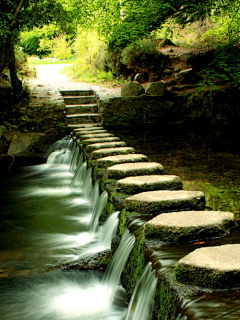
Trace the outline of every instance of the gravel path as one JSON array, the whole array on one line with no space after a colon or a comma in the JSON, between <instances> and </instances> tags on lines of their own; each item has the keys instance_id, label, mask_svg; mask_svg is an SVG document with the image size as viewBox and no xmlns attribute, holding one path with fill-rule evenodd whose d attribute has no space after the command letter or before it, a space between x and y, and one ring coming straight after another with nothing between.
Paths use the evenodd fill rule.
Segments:
<instances>
[{"instance_id":1,"label":"gravel path","mask_svg":"<svg viewBox=\"0 0 240 320\"><path fill-rule=\"evenodd\" d=\"M59 89L91 89L102 94L112 96L120 96L120 87L116 88L108 88L86 83L76 82L67 77L66 75L61 73L61 70L70 64L52 64L50 65L36 65L37 74L37 78L28 79L28 83L34 94L40 96L48 96L50 91L52 95L53 94L57 94L59 91Z\"/></svg>"}]
</instances>

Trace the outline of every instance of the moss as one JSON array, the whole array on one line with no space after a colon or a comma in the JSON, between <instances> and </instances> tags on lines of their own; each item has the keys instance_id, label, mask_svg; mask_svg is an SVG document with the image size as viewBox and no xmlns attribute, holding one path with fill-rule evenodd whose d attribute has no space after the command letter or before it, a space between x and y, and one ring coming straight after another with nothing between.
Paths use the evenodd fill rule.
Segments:
<instances>
[{"instance_id":1,"label":"moss","mask_svg":"<svg viewBox=\"0 0 240 320\"><path fill-rule=\"evenodd\" d=\"M115 187L116 180L114 179L104 179L104 177L101 181L101 191L103 192L105 190L108 192L116 192Z\"/></svg>"},{"instance_id":2,"label":"moss","mask_svg":"<svg viewBox=\"0 0 240 320\"><path fill-rule=\"evenodd\" d=\"M119 221L117 230L117 234L121 237L122 237L126 226L126 210L125 209L121 210L121 211L119 215Z\"/></svg>"}]
</instances>

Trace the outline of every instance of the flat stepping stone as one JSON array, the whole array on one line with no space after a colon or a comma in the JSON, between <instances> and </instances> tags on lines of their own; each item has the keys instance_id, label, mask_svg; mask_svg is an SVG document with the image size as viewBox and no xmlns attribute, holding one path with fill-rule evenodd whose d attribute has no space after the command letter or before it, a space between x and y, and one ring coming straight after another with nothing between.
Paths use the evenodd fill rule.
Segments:
<instances>
[{"instance_id":1,"label":"flat stepping stone","mask_svg":"<svg viewBox=\"0 0 240 320\"><path fill-rule=\"evenodd\" d=\"M92 159L95 160L109 156L125 154L131 154L135 153L135 149L131 147L120 147L116 148L109 148L97 150L92 152Z\"/></svg>"},{"instance_id":2,"label":"flat stepping stone","mask_svg":"<svg viewBox=\"0 0 240 320\"><path fill-rule=\"evenodd\" d=\"M109 133L105 132L107 133L103 133L87 134L82 134L80 135L81 139L82 140L86 139L99 138L110 137L114 137L114 134Z\"/></svg>"},{"instance_id":3,"label":"flat stepping stone","mask_svg":"<svg viewBox=\"0 0 240 320\"><path fill-rule=\"evenodd\" d=\"M92 90L81 90L71 89L68 89L64 90L60 90L60 93L64 96L90 96L88 95L92 96L94 95L94 91Z\"/></svg>"},{"instance_id":4,"label":"flat stepping stone","mask_svg":"<svg viewBox=\"0 0 240 320\"><path fill-rule=\"evenodd\" d=\"M107 168L116 164L126 163L139 162L147 162L149 161L147 156L140 154L128 154L124 155L120 155L110 156L97 160L97 167L100 168Z\"/></svg>"},{"instance_id":5,"label":"flat stepping stone","mask_svg":"<svg viewBox=\"0 0 240 320\"><path fill-rule=\"evenodd\" d=\"M165 242L178 243L194 241L200 241L211 238L219 238L229 233L230 230L236 227L235 215L229 212L215 211L182 211L178 212L162 213L145 224L145 232L146 238L150 239L153 238Z\"/></svg>"},{"instance_id":6,"label":"flat stepping stone","mask_svg":"<svg viewBox=\"0 0 240 320\"><path fill-rule=\"evenodd\" d=\"M80 123L75 123L67 124L67 127L73 130L78 130L90 128L90 127L95 128L99 128L101 125L101 123L99 122L92 123L94 122L90 123L84 123L78 124Z\"/></svg>"},{"instance_id":7,"label":"flat stepping stone","mask_svg":"<svg viewBox=\"0 0 240 320\"><path fill-rule=\"evenodd\" d=\"M115 142L107 142L91 144L86 146L86 148L87 152L91 152L95 150L106 148L122 147L126 146L126 143L123 141L117 141Z\"/></svg>"},{"instance_id":8,"label":"flat stepping stone","mask_svg":"<svg viewBox=\"0 0 240 320\"><path fill-rule=\"evenodd\" d=\"M162 174L164 173L164 169L162 165L158 163L152 162L139 162L135 163L128 163L113 165L114 166L108 168L107 171L109 180L110 179L116 179L116 180L131 176L150 175Z\"/></svg>"},{"instance_id":9,"label":"flat stepping stone","mask_svg":"<svg viewBox=\"0 0 240 320\"><path fill-rule=\"evenodd\" d=\"M183 211L198 210L203 210L205 206L205 197L203 192L197 191L191 191L179 190L177 191L150 191L137 194L130 197L126 198L125 203L126 210L130 212L136 212L139 214L152 214L157 215L163 212Z\"/></svg>"},{"instance_id":10,"label":"flat stepping stone","mask_svg":"<svg viewBox=\"0 0 240 320\"><path fill-rule=\"evenodd\" d=\"M178 190L182 189L182 183L179 177L174 175L144 175L146 176L128 177L117 181L117 182L115 186L117 192L119 192L133 195L141 192L159 190Z\"/></svg>"},{"instance_id":11,"label":"flat stepping stone","mask_svg":"<svg viewBox=\"0 0 240 320\"><path fill-rule=\"evenodd\" d=\"M195 250L178 261L175 271L177 281L198 286L216 289L228 289L240 286L240 244L230 244L226 245L211 247L204 247Z\"/></svg>"},{"instance_id":12,"label":"flat stepping stone","mask_svg":"<svg viewBox=\"0 0 240 320\"><path fill-rule=\"evenodd\" d=\"M104 137L100 138L96 138L86 139L82 140L83 145L88 145L92 144L97 143L107 142L120 141L120 138L118 137Z\"/></svg>"},{"instance_id":13,"label":"flat stepping stone","mask_svg":"<svg viewBox=\"0 0 240 320\"><path fill-rule=\"evenodd\" d=\"M91 134L104 134L105 133L106 135L107 131L108 130L95 129L97 130L85 131L75 131L75 136L79 136L80 137L86 135L88 135L88 133L90 134L89 132L91 132Z\"/></svg>"},{"instance_id":14,"label":"flat stepping stone","mask_svg":"<svg viewBox=\"0 0 240 320\"><path fill-rule=\"evenodd\" d=\"M85 113L96 113L98 112L98 108L96 104L86 104L81 105L72 105L66 106L66 110L67 114Z\"/></svg>"},{"instance_id":15,"label":"flat stepping stone","mask_svg":"<svg viewBox=\"0 0 240 320\"><path fill-rule=\"evenodd\" d=\"M89 124L84 127L79 127L74 129L73 131L76 132L81 132L86 131L87 133L96 130L104 130L106 133L107 130L106 129L105 131L103 127L99 125L100 126L93 125L95 126L91 126L91 124Z\"/></svg>"}]
</instances>

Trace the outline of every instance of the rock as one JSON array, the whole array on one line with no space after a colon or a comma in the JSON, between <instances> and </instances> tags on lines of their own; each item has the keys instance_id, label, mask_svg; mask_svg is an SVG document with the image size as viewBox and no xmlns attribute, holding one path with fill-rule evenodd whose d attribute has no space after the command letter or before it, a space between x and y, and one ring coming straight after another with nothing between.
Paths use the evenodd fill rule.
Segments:
<instances>
[{"instance_id":1,"label":"rock","mask_svg":"<svg viewBox=\"0 0 240 320\"><path fill-rule=\"evenodd\" d=\"M8 85L0 84L0 98L1 100L5 99L10 98L13 91L13 90L12 86Z\"/></svg>"},{"instance_id":2,"label":"rock","mask_svg":"<svg viewBox=\"0 0 240 320\"><path fill-rule=\"evenodd\" d=\"M185 283L197 286L218 289L228 289L238 287L240 286L240 244L230 244L226 245L211 247L205 247L197 249L179 260L175 270L176 280Z\"/></svg>"},{"instance_id":3,"label":"rock","mask_svg":"<svg viewBox=\"0 0 240 320\"><path fill-rule=\"evenodd\" d=\"M149 161L147 157L147 156L140 154L128 154L124 155L118 155L105 157L101 159L97 160L97 167L100 168L107 168L116 164L126 163L139 162L147 162Z\"/></svg>"},{"instance_id":4,"label":"rock","mask_svg":"<svg viewBox=\"0 0 240 320\"><path fill-rule=\"evenodd\" d=\"M95 138L101 138L110 137L114 137L114 135L110 133L97 133L95 134L85 134L80 136L80 138L81 140Z\"/></svg>"},{"instance_id":5,"label":"rock","mask_svg":"<svg viewBox=\"0 0 240 320\"><path fill-rule=\"evenodd\" d=\"M135 81L136 81L141 84L142 83L144 83L148 81L149 79L149 78L148 74L140 73L139 73L135 75L134 80Z\"/></svg>"},{"instance_id":6,"label":"rock","mask_svg":"<svg viewBox=\"0 0 240 320\"><path fill-rule=\"evenodd\" d=\"M182 183L179 177L172 175L147 175L145 176L128 177L117 181L116 186L116 191L119 192L129 194L135 194L148 191L161 190L177 190L182 189Z\"/></svg>"},{"instance_id":7,"label":"rock","mask_svg":"<svg viewBox=\"0 0 240 320\"><path fill-rule=\"evenodd\" d=\"M183 83L196 83L198 80L198 78L194 73L192 68L185 70L180 72L176 74L175 75L175 79L180 82Z\"/></svg>"},{"instance_id":8,"label":"rock","mask_svg":"<svg viewBox=\"0 0 240 320\"><path fill-rule=\"evenodd\" d=\"M160 81L158 82L153 82L148 84L146 88L146 94L152 95L163 96L165 92L166 88L166 82L164 81Z\"/></svg>"},{"instance_id":9,"label":"rock","mask_svg":"<svg viewBox=\"0 0 240 320\"><path fill-rule=\"evenodd\" d=\"M98 159L103 158L109 156L125 154L130 154L135 153L135 149L131 147L121 147L117 148L108 148L104 149L96 150L92 152L92 159Z\"/></svg>"},{"instance_id":10,"label":"rock","mask_svg":"<svg viewBox=\"0 0 240 320\"><path fill-rule=\"evenodd\" d=\"M128 163L113 165L114 166L108 168L107 171L109 180L110 179L116 179L116 180L131 176L150 175L162 174L164 173L164 169L162 165L158 163L152 162L139 162L135 163Z\"/></svg>"},{"instance_id":11,"label":"rock","mask_svg":"<svg viewBox=\"0 0 240 320\"><path fill-rule=\"evenodd\" d=\"M82 143L84 145L88 145L97 143L108 142L120 141L120 138L118 137L103 137L101 138L92 138L83 140Z\"/></svg>"},{"instance_id":12,"label":"rock","mask_svg":"<svg viewBox=\"0 0 240 320\"><path fill-rule=\"evenodd\" d=\"M136 195L127 198L125 202L126 210L130 212L136 212L140 214L152 214L157 215L163 212L185 211L196 210L203 210L205 206L205 198L203 193L199 191L189 191L181 190L179 191L152 191L140 193Z\"/></svg>"},{"instance_id":13,"label":"rock","mask_svg":"<svg viewBox=\"0 0 240 320\"><path fill-rule=\"evenodd\" d=\"M125 145L127 144L123 141L118 141L114 142L107 142L91 144L86 146L86 151L89 152L93 152L95 150L106 148L123 147L127 146Z\"/></svg>"},{"instance_id":14,"label":"rock","mask_svg":"<svg viewBox=\"0 0 240 320\"><path fill-rule=\"evenodd\" d=\"M167 50L166 48L166 52L173 52L173 49L172 48L168 48Z\"/></svg>"},{"instance_id":15,"label":"rock","mask_svg":"<svg viewBox=\"0 0 240 320\"><path fill-rule=\"evenodd\" d=\"M107 133L107 130L94 130L90 131L75 131L75 136L78 136L76 137L80 136L80 137L85 135L89 133L90 134Z\"/></svg>"},{"instance_id":16,"label":"rock","mask_svg":"<svg viewBox=\"0 0 240 320\"><path fill-rule=\"evenodd\" d=\"M179 212L163 213L154 218L146 223L145 228L145 232L146 238L151 239L153 238L159 241L175 243L177 244L183 242L200 241L211 238L218 238L225 235L236 226L235 218L234 214L228 212L214 211L181 211Z\"/></svg>"},{"instance_id":17,"label":"rock","mask_svg":"<svg viewBox=\"0 0 240 320\"><path fill-rule=\"evenodd\" d=\"M145 91L142 85L138 83L134 82L130 82L125 84L124 84L121 89L121 95L124 97L137 96L141 96L139 95L145 94Z\"/></svg>"},{"instance_id":18,"label":"rock","mask_svg":"<svg viewBox=\"0 0 240 320\"><path fill-rule=\"evenodd\" d=\"M164 69L163 74L163 76L169 76L174 72L172 70L168 69Z\"/></svg>"}]
</instances>

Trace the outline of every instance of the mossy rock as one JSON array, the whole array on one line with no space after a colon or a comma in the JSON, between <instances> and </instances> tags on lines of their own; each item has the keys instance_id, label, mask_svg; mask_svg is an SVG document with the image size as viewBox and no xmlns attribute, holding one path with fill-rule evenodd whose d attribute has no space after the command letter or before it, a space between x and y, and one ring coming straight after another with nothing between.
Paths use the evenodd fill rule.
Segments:
<instances>
[{"instance_id":1,"label":"mossy rock","mask_svg":"<svg viewBox=\"0 0 240 320\"><path fill-rule=\"evenodd\" d=\"M98 150L93 151L91 157L93 158L91 159L96 159L96 160L107 156L111 156L115 155L126 154L135 153L135 149L131 147L118 147L114 148L106 148Z\"/></svg>"},{"instance_id":2,"label":"mossy rock","mask_svg":"<svg viewBox=\"0 0 240 320\"><path fill-rule=\"evenodd\" d=\"M100 168L107 168L116 164L126 163L141 162L147 162L149 161L147 156L140 154L128 154L124 155L118 155L105 157L97 160L97 166Z\"/></svg>"},{"instance_id":3,"label":"mossy rock","mask_svg":"<svg viewBox=\"0 0 240 320\"><path fill-rule=\"evenodd\" d=\"M92 152L99 149L109 148L120 147L125 147L126 145L127 144L123 141L118 141L114 142L97 143L91 144L86 146L86 151L88 152Z\"/></svg>"}]
</instances>

